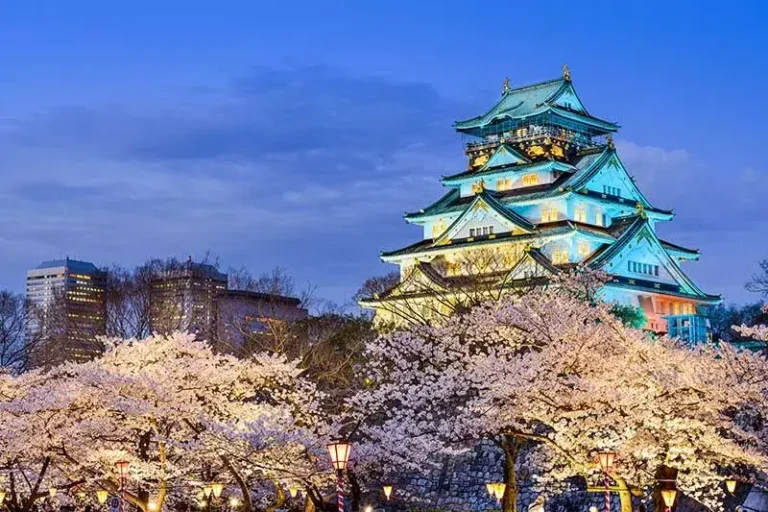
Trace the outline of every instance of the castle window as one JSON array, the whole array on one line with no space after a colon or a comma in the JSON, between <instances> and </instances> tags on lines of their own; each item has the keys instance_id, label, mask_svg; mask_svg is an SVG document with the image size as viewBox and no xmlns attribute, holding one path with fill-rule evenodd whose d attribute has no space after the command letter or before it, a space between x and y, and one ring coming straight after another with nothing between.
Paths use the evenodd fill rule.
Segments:
<instances>
[{"instance_id":1,"label":"castle window","mask_svg":"<svg viewBox=\"0 0 768 512\"><path fill-rule=\"evenodd\" d=\"M442 234L446 229L446 225L444 221L441 219L440 220L433 224L432 227L432 239L436 238Z\"/></svg>"},{"instance_id":2,"label":"castle window","mask_svg":"<svg viewBox=\"0 0 768 512\"><path fill-rule=\"evenodd\" d=\"M538 184L539 180L538 179L538 175L536 174L527 174L522 177L522 181L524 186L529 186Z\"/></svg>"},{"instance_id":3,"label":"castle window","mask_svg":"<svg viewBox=\"0 0 768 512\"><path fill-rule=\"evenodd\" d=\"M471 237L480 236L485 236L493 234L493 225L485 226L474 228L470 228L469 232Z\"/></svg>"},{"instance_id":4,"label":"castle window","mask_svg":"<svg viewBox=\"0 0 768 512\"><path fill-rule=\"evenodd\" d=\"M554 222L558 220L558 212L557 208L549 207L542 208L542 213L541 222Z\"/></svg>"},{"instance_id":5,"label":"castle window","mask_svg":"<svg viewBox=\"0 0 768 512\"><path fill-rule=\"evenodd\" d=\"M578 247L578 254L581 256L585 256L589 254L589 245L585 242L579 242Z\"/></svg>"},{"instance_id":6,"label":"castle window","mask_svg":"<svg viewBox=\"0 0 768 512\"><path fill-rule=\"evenodd\" d=\"M628 261L628 271L634 273L642 274L652 276L659 276L659 266L645 263L641 263L633 261Z\"/></svg>"},{"instance_id":7,"label":"castle window","mask_svg":"<svg viewBox=\"0 0 768 512\"><path fill-rule=\"evenodd\" d=\"M497 184L496 189L499 191L510 190L512 187L512 180L509 178L505 178L497 180Z\"/></svg>"},{"instance_id":8,"label":"castle window","mask_svg":"<svg viewBox=\"0 0 768 512\"><path fill-rule=\"evenodd\" d=\"M621 195L621 189L617 187L614 187L605 185L604 184L603 189L604 194L620 197Z\"/></svg>"},{"instance_id":9,"label":"castle window","mask_svg":"<svg viewBox=\"0 0 768 512\"><path fill-rule=\"evenodd\" d=\"M587 216L586 209L583 207L579 207L575 209L574 216L574 220L578 222L582 222L586 223L587 221Z\"/></svg>"},{"instance_id":10,"label":"castle window","mask_svg":"<svg viewBox=\"0 0 768 512\"><path fill-rule=\"evenodd\" d=\"M595 218L595 224L598 226L604 226L604 222L603 213L601 212L597 212Z\"/></svg>"},{"instance_id":11,"label":"castle window","mask_svg":"<svg viewBox=\"0 0 768 512\"><path fill-rule=\"evenodd\" d=\"M569 259L568 250L557 250L553 252L552 261L553 264L561 264L568 263Z\"/></svg>"}]
</instances>

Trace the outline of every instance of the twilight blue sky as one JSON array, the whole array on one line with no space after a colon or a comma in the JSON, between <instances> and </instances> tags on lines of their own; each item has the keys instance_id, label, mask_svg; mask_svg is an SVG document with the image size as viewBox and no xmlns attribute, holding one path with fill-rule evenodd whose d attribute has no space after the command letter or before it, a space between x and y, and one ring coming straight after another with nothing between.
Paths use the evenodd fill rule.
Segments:
<instances>
[{"instance_id":1,"label":"twilight blue sky","mask_svg":"<svg viewBox=\"0 0 768 512\"><path fill-rule=\"evenodd\" d=\"M424 207L442 194L438 176L459 171L465 166L460 137L451 130L452 121L481 113L497 99L504 75L518 85L559 76L563 61L570 66L577 90L592 113L620 123L619 154L655 206L675 209L678 218L659 229L666 239L703 250L702 260L685 266L709 293L722 293L728 301L755 300L742 288L760 258L768 257L768 177L767 151L768 2L589 2L292 2L84 2L0 2L0 178L0 286L22 291L25 270L42 260L66 254L104 264L133 265L153 256L218 254L224 267L245 265L257 272L282 264L300 283L313 282L320 296L344 304L364 278L387 270L377 253L416 241L420 230L402 222L402 212Z\"/></svg>"}]
</instances>

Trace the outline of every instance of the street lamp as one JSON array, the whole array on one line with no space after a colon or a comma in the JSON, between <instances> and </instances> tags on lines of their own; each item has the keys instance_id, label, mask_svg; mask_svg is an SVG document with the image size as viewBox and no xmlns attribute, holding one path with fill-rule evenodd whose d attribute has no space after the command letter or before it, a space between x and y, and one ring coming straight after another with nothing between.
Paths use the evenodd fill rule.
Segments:
<instances>
[{"instance_id":1,"label":"street lamp","mask_svg":"<svg viewBox=\"0 0 768 512\"><path fill-rule=\"evenodd\" d=\"M384 484L382 488L387 501L389 501L393 491L393 485L389 484L385 485Z\"/></svg>"},{"instance_id":2,"label":"street lamp","mask_svg":"<svg viewBox=\"0 0 768 512\"><path fill-rule=\"evenodd\" d=\"M7 492L3 490L4 491L0 491L0 504L2 504L4 502Z\"/></svg>"},{"instance_id":3,"label":"street lamp","mask_svg":"<svg viewBox=\"0 0 768 512\"><path fill-rule=\"evenodd\" d=\"M52 498L56 497L57 491L58 490L54 487L52 487L48 489L49 495Z\"/></svg>"},{"instance_id":4,"label":"street lamp","mask_svg":"<svg viewBox=\"0 0 768 512\"><path fill-rule=\"evenodd\" d=\"M107 491L103 489L100 489L96 491L96 495L99 503L103 505L104 504L105 504L107 500L109 495L108 491Z\"/></svg>"},{"instance_id":5,"label":"street lamp","mask_svg":"<svg viewBox=\"0 0 768 512\"><path fill-rule=\"evenodd\" d=\"M235 509L239 507L240 503L239 499L236 497L231 497L229 501L229 504L231 508Z\"/></svg>"},{"instance_id":6,"label":"street lamp","mask_svg":"<svg viewBox=\"0 0 768 512\"><path fill-rule=\"evenodd\" d=\"M598 452L598 458L601 470L604 476L605 494L605 512L610 512L611 507L610 484L610 474L614 469L614 464L616 457L616 453L611 451Z\"/></svg>"},{"instance_id":7,"label":"street lamp","mask_svg":"<svg viewBox=\"0 0 768 512\"><path fill-rule=\"evenodd\" d=\"M727 491L731 494L734 494L737 486L737 482L734 478L730 478L725 480L726 487Z\"/></svg>"},{"instance_id":8,"label":"street lamp","mask_svg":"<svg viewBox=\"0 0 768 512\"><path fill-rule=\"evenodd\" d=\"M296 498L298 494L299 488L298 486L294 484L290 484L288 487L289 493L291 497L292 498Z\"/></svg>"},{"instance_id":9,"label":"street lamp","mask_svg":"<svg viewBox=\"0 0 768 512\"><path fill-rule=\"evenodd\" d=\"M124 495L125 489L125 470L129 463L125 460L121 460L115 463L119 470L120 479L119 500L119 508L120 512L125 512L125 499Z\"/></svg>"},{"instance_id":10,"label":"street lamp","mask_svg":"<svg viewBox=\"0 0 768 512\"><path fill-rule=\"evenodd\" d=\"M159 510L159 506L156 500L157 499L149 499L147 505L149 512L156 512Z\"/></svg>"},{"instance_id":11,"label":"street lamp","mask_svg":"<svg viewBox=\"0 0 768 512\"><path fill-rule=\"evenodd\" d=\"M660 491L666 508L666 512L670 512L675 501L677 490L675 489L665 489Z\"/></svg>"},{"instance_id":12,"label":"street lamp","mask_svg":"<svg viewBox=\"0 0 768 512\"><path fill-rule=\"evenodd\" d=\"M345 441L337 441L326 445L331 458L331 461L337 473L337 492L338 512L344 512L343 485L343 472L347 467L351 450L351 444Z\"/></svg>"},{"instance_id":13,"label":"street lamp","mask_svg":"<svg viewBox=\"0 0 768 512\"><path fill-rule=\"evenodd\" d=\"M214 497L218 499L221 495L223 491L224 485L221 483L216 482L211 484L211 487Z\"/></svg>"}]
</instances>

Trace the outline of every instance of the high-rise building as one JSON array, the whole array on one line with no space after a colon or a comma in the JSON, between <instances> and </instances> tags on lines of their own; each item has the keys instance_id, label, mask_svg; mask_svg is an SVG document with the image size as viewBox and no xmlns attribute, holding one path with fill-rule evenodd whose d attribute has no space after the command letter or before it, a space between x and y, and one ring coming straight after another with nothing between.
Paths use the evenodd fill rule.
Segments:
<instances>
[{"instance_id":1,"label":"high-rise building","mask_svg":"<svg viewBox=\"0 0 768 512\"><path fill-rule=\"evenodd\" d=\"M546 282L548 276L579 265L605 272L611 277L600 293L605 301L640 307L648 321L645 328L694 341L706 340L708 323L703 313L721 297L704 293L683 271L680 263L700 257L698 251L667 242L657 235L657 224L672 220L674 212L654 206L639 189L621 161L611 136L620 126L590 115L576 92L566 66L561 78L514 88L505 80L500 100L484 114L455 124L456 131L469 139L464 150L469 162L463 171L441 178L448 193L429 206L405 216L406 222L422 227L423 239L402 249L381 254L383 261L400 265L400 284L360 303L375 310L379 322L404 322L431 310L445 310L479 286L493 293Z\"/></svg>"},{"instance_id":2,"label":"high-rise building","mask_svg":"<svg viewBox=\"0 0 768 512\"><path fill-rule=\"evenodd\" d=\"M155 274L151 284L150 307L150 328L152 332L163 334L178 330L196 333L204 339L210 340L216 332L216 299L219 293L227 289L227 275L218 271L213 265L192 262L191 258L186 262L171 266Z\"/></svg>"},{"instance_id":3,"label":"high-rise building","mask_svg":"<svg viewBox=\"0 0 768 512\"><path fill-rule=\"evenodd\" d=\"M34 347L32 364L37 366L53 364L67 360L82 361L87 360L98 354L102 348L96 337L105 334L106 305L105 300L106 273L98 269L93 263L66 258L62 260L47 261L27 272L26 291L29 313L26 329L27 341Z\"/></svg>"}]
</instances>

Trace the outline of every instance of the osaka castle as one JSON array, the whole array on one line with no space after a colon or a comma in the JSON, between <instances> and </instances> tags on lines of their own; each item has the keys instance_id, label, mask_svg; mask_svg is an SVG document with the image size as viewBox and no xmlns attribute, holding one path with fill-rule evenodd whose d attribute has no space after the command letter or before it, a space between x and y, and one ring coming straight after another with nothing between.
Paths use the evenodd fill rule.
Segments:
<instances>
[{"instance_id":1,"label":"osaka castle","mask_svg":"<svg viewBox=\"0 0 768 512\"><path fill-rule=\"evenodd\" d=\"M505 79L500 99L486 113L454 124L455 130L466 137L467 168L442 177L445 194L427 207L405 215L406 222L423 228L422 239L406 247L382 253L382 260L400 266L399 284L360 302L362 306L375 309L377 322L409 322L433 312L449 312L473 293L489 298L545 282L551 275L580 266L602 271L610 277L600 293L603 301L639 308L645 314L646 329L696 342L707 340L707 308L720 302L720 297L703 292L680 267L687 260L698 260L699 252L659 238L656 225L674 219L674 212L656 206L641 192L621 160L612 138L619 125L591 115L577 94L567 66L560 78L515 88Z\"/></svg>"}]
</instances>

